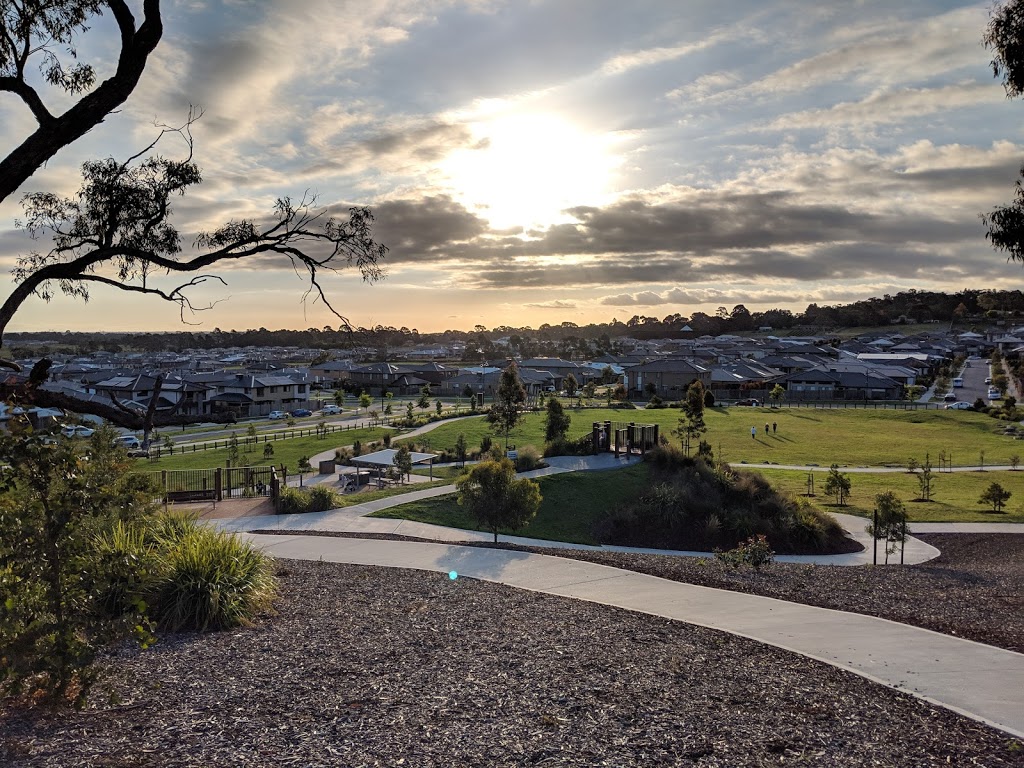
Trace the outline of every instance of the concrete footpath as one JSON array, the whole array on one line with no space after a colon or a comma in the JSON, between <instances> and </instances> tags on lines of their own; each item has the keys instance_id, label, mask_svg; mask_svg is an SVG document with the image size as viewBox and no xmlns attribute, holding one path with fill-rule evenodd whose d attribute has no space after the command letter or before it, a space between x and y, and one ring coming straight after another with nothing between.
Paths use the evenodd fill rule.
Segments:
<instances>
[{"instance_id":1,"label":"concrete footpath","mask_svg":"<svg viewBox=\"0 0 1024 768\"><path fill-rule=\"evenodd\" d=\"M1024 655L886 620L676 582L619 569L557 557L502 550L428 543L293 535L240 534L275 557L416 569L435 573L444 580L449 572L529 590L590 601L722 630L814 658L955 711L1024 739Z\"/></svg>"}]
</instances>

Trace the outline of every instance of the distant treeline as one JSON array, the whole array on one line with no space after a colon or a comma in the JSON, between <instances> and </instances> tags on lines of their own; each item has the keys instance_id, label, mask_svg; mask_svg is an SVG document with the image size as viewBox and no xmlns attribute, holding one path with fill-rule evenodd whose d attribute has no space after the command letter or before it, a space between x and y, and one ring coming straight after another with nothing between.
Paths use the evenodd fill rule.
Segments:
<instances>
[{"instance_id":1,"label":"distant treeline","mask_svg":"<svg viewBox=\"0 0 1024 768\"><path fill-rule=\"evenodd\" d=\"M208 332L184 331L156 333L47 332L9 333L5 336L7 354L22 358L60 351L79 354L103 350L113 352L150 352L237 347L293 347L324 350L366 348L383 352L409 346L465 341L469 360L500 352L493 342L507 338L514 350L524 355L558 354L569 357L619 352L621 338L656 339L749 332L768 327L776 331L804 331L818 335L843 328L873 327L938 321L944 323L982 318L1019 317L1024 313L1024 292L965 290L954 294L912 290L847 304L827 305L809 304L802 314L783 309L751 312L743 304L719 308L713 316L698 311L691 315L673 314L663 317L636 315L623 322L615 317L609 322L581 326L571 322L544 324L538 328L502 326L489 329L480 325L468 330L447 330L441 333L421 333L414 328L384 326L295 330L248 329L243 331L214 329Z\"/></svg>"}]
</instances>

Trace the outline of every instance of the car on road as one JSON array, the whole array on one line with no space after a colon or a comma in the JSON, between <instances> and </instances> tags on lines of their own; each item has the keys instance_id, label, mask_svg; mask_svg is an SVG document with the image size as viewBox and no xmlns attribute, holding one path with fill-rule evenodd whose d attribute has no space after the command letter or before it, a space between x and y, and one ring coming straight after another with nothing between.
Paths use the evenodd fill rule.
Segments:
<instances>
[{"instance_id":1,"label":"car on road","mask_svg":"<svg viewBox=\"0 0 1024 768\"><path fill-rule=\"evenodd\" d=\"M992 383L992 378L990 377L986 377L984 381L985 386L986 385L991 385Z\"/></svg>"},{"instance_id":2,"label":"car on road","mask_svg":"<svg viewBox=\"0 0 1024 768\"><path fill-rule=\"evenodd\" d=\"M300 408L292 411L291 414L294 417L306 417L312 415L312 411L305 409Z\"/></svg>"},{"instance_id":3,"label":"car on road","mask_svg":"<svg viewBox=\"0 0 1024 768\"><path fill-rule=\"evenodd\" d=\"M62 429L63 434L68 437L90 437L94 434L95 430L83 425L65 425Z\"/></svg>"},{"instance_id":4,"label":"car on road","mask_svg":"<svg viewBox=\"0 0 1024 768\"><path fill-rule=\"evenodd\" d=\"M987 395L991 399L996 399L1000 397L1000 391L993 387L989 388Z\"/></svg>"},{"instance_id":5,"label":"car on road","mask_svg":"<svg viewBox=\"0 0 1024 768\"><path fill-rule=\"evenodd\" d=\"M268 416L269 419L283 419L287 418L288 414L286 412L279 410L274 410L269 413Z\"/></svg>"},{"instance_id":6,"label":"car on road","mask_svg":"<svg viewBox=\"0 0 1024 768\"><path fill-rule=\"evenodd\" d=\"M325 405L321 410L322 415L336 415L340 414L344 411L340 406L336 405Z\"/></svg>"},{"instance_id":7,"label":"car on road","mask_svg":"<svg viewBox=\"0 0 1024 768\"><path fill-rule=\"evenodd\" d=\"M760 405L760 402L756 399L744 399L736 402L735 405L738 406L753 406L755 407Z\"/></svg>"},{"instance_id":8,"label":"car on road","mask_svg":"<svg viewBox=\"0 0 1024 768\"><path fill-rule=\"evenodd\" d=\"M957 398L956 393L948 392L943 396L943 400L948 403L956 402Z\"/></svg>"},{"instance_id":9,"label":"car on road","mask_svg":"<svg viewBox=\"0 0 1024 768\"><path fill-rule=\"evenodd\" d=\"M950 410L969 410L973 408L972 404L966 402L960 401L950 403L945 406L945 409Z\"/></svg>"}]
</instances>

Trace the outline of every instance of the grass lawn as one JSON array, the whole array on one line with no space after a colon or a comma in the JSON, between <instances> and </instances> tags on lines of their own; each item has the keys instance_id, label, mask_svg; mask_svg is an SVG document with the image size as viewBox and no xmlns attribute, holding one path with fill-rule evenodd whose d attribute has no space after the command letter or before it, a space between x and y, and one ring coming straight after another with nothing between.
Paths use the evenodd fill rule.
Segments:
<instances>
[{"instance_id":1,"label":"grass lawn","mask_svg":"<svg viewBox=\"0 0 1024 768\"><path fill-rule=\"evenodd\" d=\"M637 464L624 469L602 472L568 473L537 478L543 499L536 517L524 528L510 533L521 536L550 540L590 544L600 543L593 536L593 526L607 511L644 492L648 486L648 466ZM372 517L405 519L470 530L481 530L472 518L457 503L456 494L413 502L374 513Z\"/></svg>"},{"instance_id":2,"label":"grass lawn","mask_svg":"<svg viewBox=\"0 0 1024 768\"><path fill-rule=\"evenodd\" d=\"M471 468L469 466L464 469L457 466L445 466L441 467L433 467L431 476L431 470L419 468L413 469L412 474L420 476L429 477L433 476L436 479L444 479L449 481L453 481Z\"/></svg>"},{"instance_id":3,"label":"grass lawn","mask_svg":"<svg viewBox=\"0 0 1024 768\"><path fill-rule=\"evenodd\" d=\"M761 408L734 407L709 409L706 413L707 438L715 452L734 465L741 462L762 463L868 466L904 465L911 456L923 461L927 452L936 466L939 453L944 450L955 465L976 465L983 449L986 464L1009 464L1011 455L1024 455L1024 443L997 433L1005 423L970 411L916 411L857 409ZM637 410L599 409L567 410L571 416L570 437L575 439L590 431L593 422L603 420L659 424L662 433L672 440L671 431L677 426L680 413L677 409ZM485 434L499 442L504 439L492 433L484 417L443 425L420 438L434 449L453 448L458 434L463 433L468 447L477 447ZM510 437L510 442L520 448L526 445L543 446L544 413L529 413ZM765 436L763 424L777 422L778 432ZM750 427L757 427L757 439L751 439Z\"/></svg>"},{"instance_id":4,"label":"grass lawn","mask_svg":"<svg viewBox=\"0 0 1024 768\"><path fill-rule=\"evenodd\" d=\"M262 441L252 447L252 452L246 452L243 438L239 437L240 460L248 465L260 466L270 464L287 466L290 472L294 472L300 457L304 455L308 457L345 445L351 445L358 439L364 446L369 442L382 439L384 433L390 430L378 428L366 428L329 434L326 438L311 436L267 442L274 447L274 454L268 459L263 458L264 445ZM228 448L213 449L195 451L176 449L173 455L163 455L156 460L139 459L135 462L138 470L173 470L211 468L226 465Z\"/></svg>"},{"instance_id":5,"label":"grass lawn","mask_svg":"<svg viewBox=\"0 0 1024 768\"><path fill-rule=\"evenodd\" d=\"M906 472L877 474L848 473L851 483L851 495L846 506L840 507L834 503L834 498L824 494L827 472L814 472L815 496L808 499L813 505L823 510L870 516L874 505L874 496L889 490L904 502L910 520L921 522L1024 522L1024 471L985 471L981 472L933 473L931 502L915 501L919 494L919 484L916 476ZM753 470L761 473L777 488L799 496L807 491L807 472L786 470ZM1013 493L1002 513L994 513L987 505L977 504L979 496L994 481Z\"/></svg>"}]
</instances>

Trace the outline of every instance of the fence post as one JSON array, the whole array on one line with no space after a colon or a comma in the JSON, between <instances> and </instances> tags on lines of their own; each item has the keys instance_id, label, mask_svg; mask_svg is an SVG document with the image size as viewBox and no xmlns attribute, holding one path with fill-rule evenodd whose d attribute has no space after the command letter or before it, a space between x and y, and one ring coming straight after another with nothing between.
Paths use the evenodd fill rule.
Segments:
<instances>
[{"instance_id":1,"label":"fence post","mask_svg":"<svg viewBox=\"0 0 1024 768\"><path fill-rule=\"evenodd\" d=\"M215 476L215 501L221 501L223 497L223 481L222 468L218 467L217 466Z\"/></svg>"}]
</instances>

